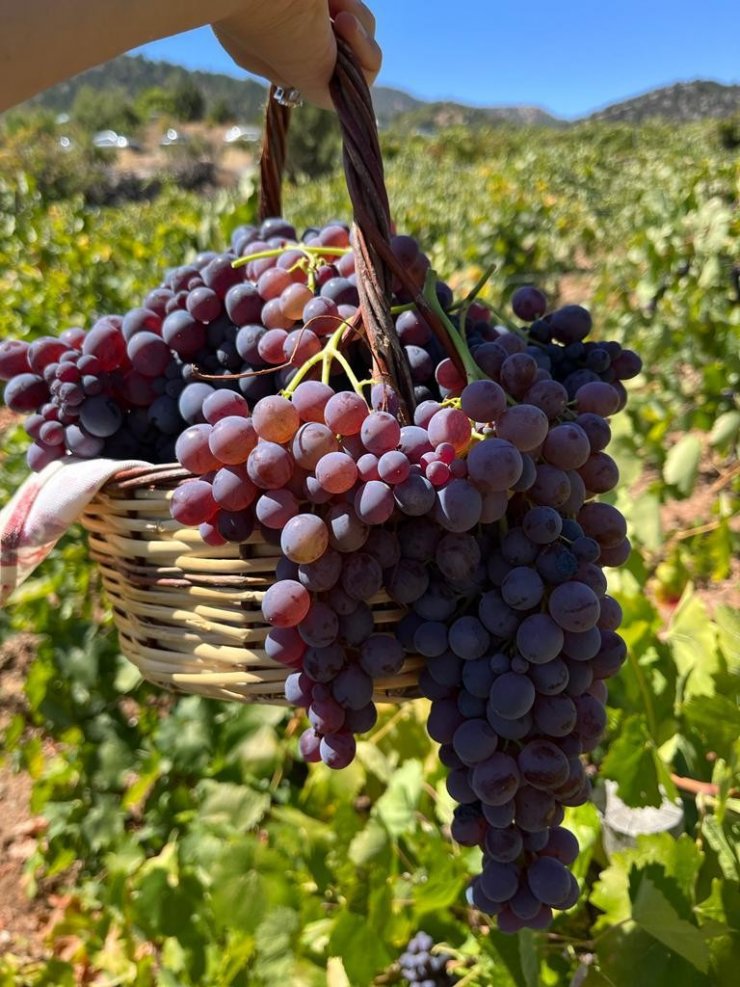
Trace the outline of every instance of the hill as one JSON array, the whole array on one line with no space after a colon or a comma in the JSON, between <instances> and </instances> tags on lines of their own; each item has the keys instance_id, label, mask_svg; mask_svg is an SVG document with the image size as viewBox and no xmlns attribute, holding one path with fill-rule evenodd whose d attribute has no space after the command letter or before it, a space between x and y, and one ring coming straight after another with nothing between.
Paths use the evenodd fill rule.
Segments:
<instances>
[{"instance_id":1,"label":"hill","mask_svg":"<svg viewBox=\"0 0 740 987\"><path fill-rule=\"evenodd\" d=\"M251 78L239 79L223 74L189 70L164 62L151 61L141 56L124 55L87 71L36 96L30 103L60 113L69 112L80 89L86 86L99 90L112 89L123 90L134 100L142 91L153 88L171 88L188 77L203 93L207 107L220 103L228 106L235 118L248 123L260 121L267 87ZM377 86L373 88L373 100L379 125L386 126L400 118L414 128L437 128L452 124L479 126L495 120L546 123L554 122L554 118L540 110L521 107L475 108L452 102L430 102L418 99L403 91L389 87Z\"/></svg>"},{"instance_id":2,"label":"hill","mask_svg":"<svg viewBox=\"0 0 740 987\"><path fill-rule=\"evenodd\" d=\"M69 112L79 91L85 86L97 89L122 89L133 99L143 91L152 88L173 88L184 79L190 79L202 92L208 108L220 102L227 104L235 117L246 122L257 122L261 117L266 89L264 85L250 78L239 79L223 74L189 70L169 63L149 60L141 56L123 55L91 69L51 88L33 98L28 104L44 107L59 113Z\"/></svg>"},{"instance_id":3,"label":"hill","mask_svg":"<svg viewBox=\"0 0 740 987\"><path fill-rule=\"evenodd\" d=\"M499 123L508 123L519 125L561 126L565 123L540 108L526 106L474 107L451 101L429 102L416 101L415 107L385 117L378 111L377 90L373 90L373 99L376 106L376 114L380 125L402 127L423 131L435 131L449 126L484 127Z\"/></svg>"},{"instance_id":4,"label":"hill","mask_svg":"<svg viewBox=\"0 0 740 987\"><path fill-rule=\"evenodd\" d=\"M124 55L87 71L36 96L29 104L47 108L59 113L68 112L83 85L98 89L124 90L132 99L148 88L172 88L185 79L192 81L203 93L207 109L218 104L228 106L235 118L244 123L255 123L260 121L266 86L250 78L239 79L224 74L189 70L169 63L152 61L140 56ZM379 124L383 127L396 124L419 130L434 130L451 125L475 127L501 122L532 125L566 125L564 121L537 107L519 106L473 107L457 102L444 101L428 102L391 87L376 86L373 90L373 99ZM667 86L608 106L588 116L589 120L635 123L655 117L679 122L731 116L740 110L740 86L699 80Z\"/></svg>"},{"instance_id":5,"label":"hill","mask_svg":"<svg viewBox=\"0 0 740 987\"><path fill-rule=\"evenodd\" d=\"M691 82L673 84L606 107L591 115L589 119L594 121L621 122L636 124L656 118L682 122L696 121L709 118L726 118L740 112L740 85L728 86L709 81L696 80Z\"/></svg>"}]
</instances>

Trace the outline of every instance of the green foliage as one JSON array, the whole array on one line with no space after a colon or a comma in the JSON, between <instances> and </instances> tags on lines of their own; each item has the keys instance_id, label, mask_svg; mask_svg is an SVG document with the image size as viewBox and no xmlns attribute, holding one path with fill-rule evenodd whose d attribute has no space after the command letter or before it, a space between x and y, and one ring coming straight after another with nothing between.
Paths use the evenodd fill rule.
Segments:
<instances>
[{"instance_id":1,"label":"green foliage","mask_svg":"<svg viewBox=\"0 0 740 987\"><path fill-rule=\"evenodd\" d=\"M134 105L137 113L142 120L148 120L161 115L167 117L175 116L175 108L172 89L158 86L153 86L141 91L136 97Z\"/></svg>"},{"instance_id":2,"label":"green foliage","mask_svg":"<svg viewBox=\"0 0 740 987\"><path fill-rule=\"evenodd\" d=\"M724 120L719 121L717 125L717 135L721 145L725 149L729 151L736 151L740 146L740 113L736 113L735 115Z\"/></svg>"},{"instance_id":3,"label":"green foliage","mask_svg":"<svg viewBox=\"0 0 740 987\"><path fill-rule=\"evenodd\" d=\"M237 118L232 105L222 97L218 97L210 106L207 113L208 122L214 125L221 125L234 122Z\"/></svg>"},{"instance_id":4,"label":"green foliage","mask_svg":"<svg viewBox=\"0 0 740 987\"><path fill-rule=\"evenodd\" d=\"M100 184L102 177L101 160L89 141L89 136L74 124L59 125L46 113L41 111L28 114L11 114L3 120L0 136L0 196L15 196L19 215L27 211L29 202L35 198L45 202L65 200ZM66 137L70 142L67 147L60 144L61 137ZM5 208L9 209L6 199Z\"/></svg>"},{"instance_id":5,"label":"green foliage","mask_svg":"<svg viewBox=\"0 0 740 987\"><path fill-rule=\"evenodd\" d=\"M341 141L339 129L335 114L311 105L305 104L292 114L288 140L288 150L286 168L288 176L292 179L305 178L314 179L336 171L341 162Z\"/></svg>"},{"instance_id":6,"label":"green foliage","mask_svg":"<svg viewBox=\"0 0 740 987\"><path fill-rule=\"evenodd\" d=\"M205 72L188 72L167 62L152 61L142 56L123 55L105 62L39 94L30 105L51 110L55 113L68 112L79 89L87 85L97 90L122 89L135 101L142 92L153 88L171 90L177 79L189 74L204 95L208 106L222 99L239 111L239 120L257 123L261 116L266 94L266 85L252 78L237 78L227 75Z\"/></svg>"},{"instance_id":7,"label":"green foliage","mask_svg":"<svg viewBox=\"0 0 740 987\"><path fill-rule=\"evenodd\" d=\"M129 135L139 126L141 119L125 90L115 89L97 90L90 86L85 86L78 90L72 105L71 116L81 127L90 133L106 129L111 129Z\"/></svg>"},{"instance_id":8,"label":"green foliage","mask_svg":"<svg viewBox=\"0 0 740 987\"><path fill-rule=\"evenodd\" d=\"M50 136L57 133L58 127L56 114L49 110L41 108L35 108L31 111L15 107L4 113L0 119L0 131L3 141L32 129L36 134Z\"/></svg>"},{"instance_id":9,"label":"green foliage","mask_svg":"<svg viewBox=\"0 0 740 987\"><path fill-rule=\"evenodd\" d=\"M202 119L205 111L205 99L201 90L189 75L182 75L174 84L171 91L172 110L176 118L183 121L196 121Z\"/></svg>"},{"instance_id":10,"label":"green foliage","mask_svg":"<svg viewBox=\"0 0 740 987\"><path fill-rule=\"evenodd\" d=\"M33 892L52 876L70 894L49 935L49 958L30 966L10 953L0 957L1 987L109 983L142 987L362 986L399 981L393 962L414 931L424 928L445 945L467 987L613 987L729 987L737 978L740 924L736 887L740 873L739 757L740 615L731 605L713 605L712 583L728 588L738 547L736 527L738 302L731 275L737 233L737 163L709 139L710 129L583 127L572 132L526 131L451 132L442 138L389 139L387 181L397 227L418 236L441 274L462 291L472 286L489 260L498 264L484 297L503 313L515 285L536 279L552 296L590 303L599 336L620 338L646 355L646 370L630 387L630 411L614 419L614 450L623 478L616 502L628 519L635 550L625 569L609 572L609 587L623 608L629 659L610 687L608 733L590 758L598 778L612 778L628 805L656 805L664 794L682 800L684 835L644 834L633 847L607 855L595 803L567 811L567 823L579 836L581 901L545 935L502 936L466 907L462 892L480 857L449 840L451 805L434 747L424 732L426 703L387 707L350 768L339 774L297 758L298 724L286 710L165 696L142 682L120 652L81 533L71 531L0 616L0 640L33 628L38 652L26 681L27 711L10 720L3 740L10 761L33 778L33 809L49 821L26 872ZM35 158L20 158L10 133L0 152L0 283L6 336L30 339L136 305L165 268L225 241L234 225L255 220L256 198L223 192L204 200L171 188L152 204L88 209L79 195L51 204L38 183ZM285 189L286 213L300 226L349 212L343 180L329 174ZM22 482L24 433L12 427L3 434L0 503ZM70 945L54 958L52 944Z\"/></svg>"}]
</instances>

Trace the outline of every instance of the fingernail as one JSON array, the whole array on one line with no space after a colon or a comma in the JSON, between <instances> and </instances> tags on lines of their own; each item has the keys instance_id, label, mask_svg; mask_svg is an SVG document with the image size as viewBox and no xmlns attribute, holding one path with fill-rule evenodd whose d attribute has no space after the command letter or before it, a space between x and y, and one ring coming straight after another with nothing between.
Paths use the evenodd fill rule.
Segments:
<instances>
[{"instance_id":1,"label":"fingernail","mask_svg":"<svg viewBox=\"0 0 740 987\"><path fill-rule=\"evenodd\" d=\"M355 31L359 34L365 39L369 41L370 37L359 19L353 15L354 27Z\"/></svg>"}]
</instances>

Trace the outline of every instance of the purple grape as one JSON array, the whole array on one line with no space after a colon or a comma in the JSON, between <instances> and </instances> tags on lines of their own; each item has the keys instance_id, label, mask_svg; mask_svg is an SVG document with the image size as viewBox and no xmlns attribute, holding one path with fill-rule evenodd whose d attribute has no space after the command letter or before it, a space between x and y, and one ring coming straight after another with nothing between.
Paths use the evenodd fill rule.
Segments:
<instances>
[{"instance_id":1,"label":"purple grape","mask_svg":"<svg viewBox=\"0 0 740 987\"><path fill-rule=\"evenodd\" d=\"M521 778L516 762L511 756L497 751L487 759L475 765L472 770L471 779L471 786L474 792L484 805L501 806L510 801L514 796L519 787Z\"/></svg>"},{"instance_id":2,"label":"purple grape","mask_svg":"<svg viewBox=\"0 0 740 987\"><path fill-rule=\"evenodd\" d=\"M552 857L545 856L537 859L529 866L526 875L527 882L531 891L536 898L546 904L557 907L557 903L565 898L571 890L570 875L564 865L558 860Z\"/></svg>"},{"instance_id":3,"label":"purple grape","mask_svg":"<svg viewBox=\"0 0 740 987\"><path fill-rule=\"evenodd\" d=\"M485 719L477 718L467 719L458 726L452 737L452 744L455 752L465 765L473 765L485 760L495 752L499 738Z\"/></svg>"}]
</instances>

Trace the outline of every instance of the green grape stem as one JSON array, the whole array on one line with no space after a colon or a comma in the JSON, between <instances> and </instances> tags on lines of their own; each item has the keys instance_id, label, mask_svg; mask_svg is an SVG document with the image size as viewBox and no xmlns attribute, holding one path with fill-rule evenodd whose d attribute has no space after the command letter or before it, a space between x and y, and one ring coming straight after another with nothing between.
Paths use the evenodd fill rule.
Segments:
<instances>
[{"instance_id":1,"label":"green grape stem","mask_svg":"<svg viewBox=\"0 0 740 987\"><path fill-rule=\"evenodd\" d=\"M461 336L467 341L467 320L468 312L472 304L486 283L492 275L496 267L496 264L491 264L486 269L469 293L463 298L457 306L453 306L453 310L457 310Z\"/></svg>"},{"instance_id":2,"label":"green grape stem","mask_svg":"<svg viewBox=\"0 0 740 987\"><path fill-rule=\"evenodd\" d=\"M436 293L437 273L430 268L426 273L423 296L428 305L439 319L463 366L468 384L469 382L486 378L477 366L465 340L452 323L439 301Z\"/></svg>"},{"instance_id":3,"label":"green grape stem","mask_svg":"<svg viewBox=\"0 0 740 987\"><path fill-rule=\"evenodd\" d=\"M289 398L300 383L314 367L321 366L321 377L322 383L329 384L332 361L336 360L343 368L354 391L366 400L362 390L362 384L358 379L340 349L342 339L348 326L348 322L342 322L328 340L324 347L316 354L303 363L291 381L281 392L284 397Z\"/></svg>"},{"instance_id":4,"label":"green grape stem","mask_svg":"<svg viewBox=\"0 0 740 987\"><path fill-rule=\"evenodd\" d=\"M349 247L319 247L307 246L296 243L287 243L283 246L262 251L249 255L241 257L232 262L232 268L237 269L255 260L278 257L289 251L299 251L306 255L310 261L315 262L323 256L343 256L353 248Z\"/></svg>"}]
</instances>

